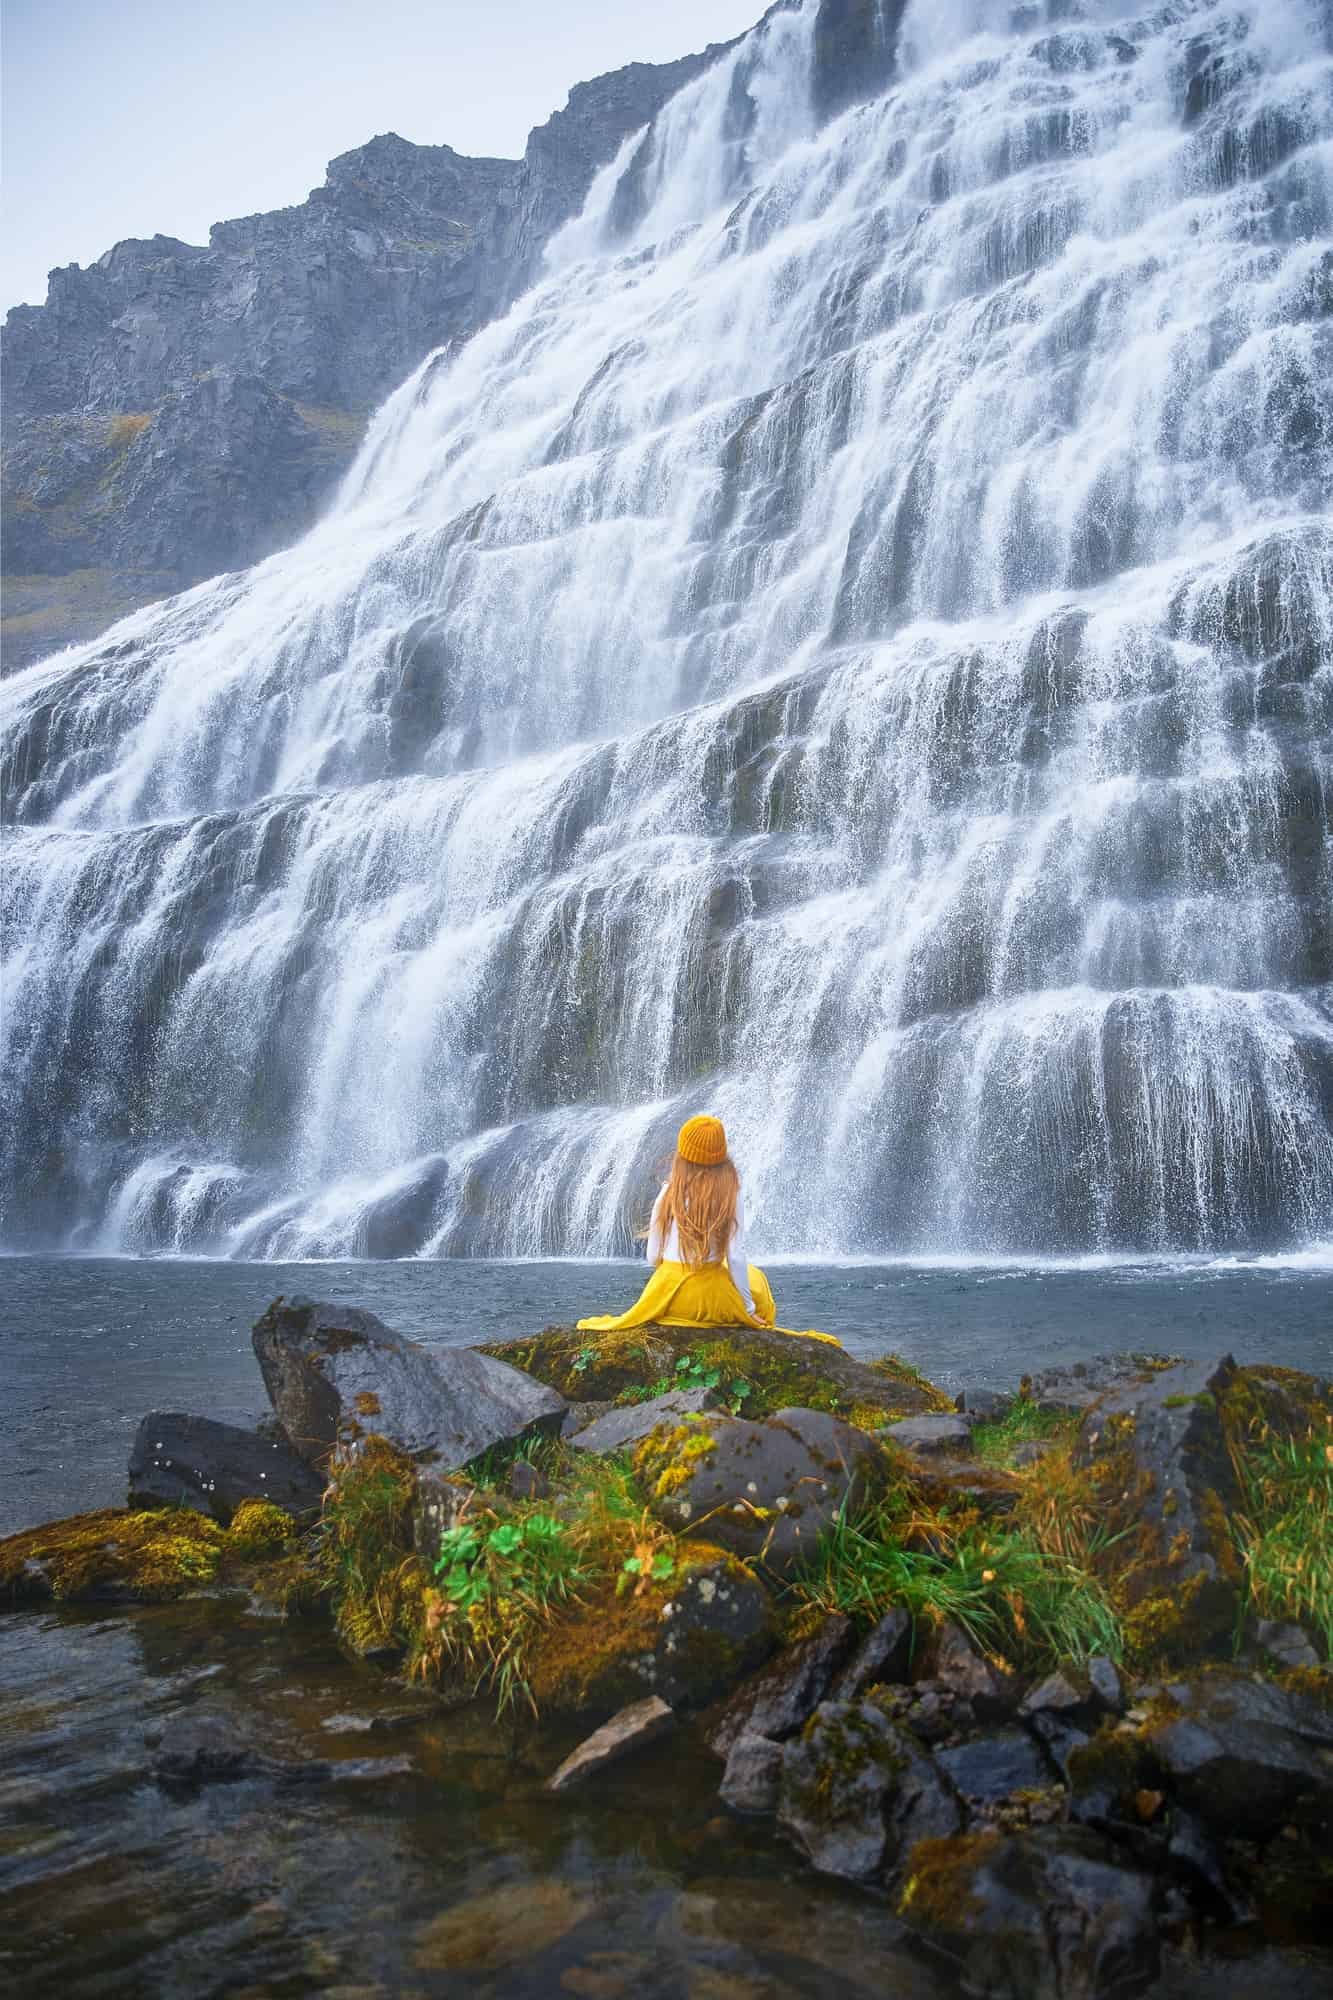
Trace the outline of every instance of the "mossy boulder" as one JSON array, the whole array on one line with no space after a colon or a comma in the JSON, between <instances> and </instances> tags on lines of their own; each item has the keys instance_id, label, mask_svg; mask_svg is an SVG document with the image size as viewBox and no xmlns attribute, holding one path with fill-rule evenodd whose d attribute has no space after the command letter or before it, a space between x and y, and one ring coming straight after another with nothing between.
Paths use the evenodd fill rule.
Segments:
<instances>
[{"instance_id":1,"label":"mossy boulder","mask_svg":"<svg viewBox=\"0 0 1333 2000\"><path fill-rule=\"evenodd\" d=\"M820 1872L858 1881L885 1881L895 1875L916 1842L957 1833L962 1821L959 1805L929 1756L908 1730L895 1726L871 1700L853 1703L827 1702L817 1708L799 1735L787 1744L783 1754L778 1813L779 1828Z\"/></svg>"},{"instance_id":2,"label":"mossy boulder","mask_svg":"<svg viewBox=\"0 0 1333 2000\"><path fill-rule=\"evenodd\" d=\"M695 1329L655 1325L619 1332L588 1333L556 1325L535 1336L484 1347L480 1351L522 1369L570 1399L617 1399L681 1386L679 1362L687 1361L688 1377L717 1373L724 1395L738 1382L746 1386L740 1405L748 1417L765 1417L783 1408L796 1406L826 1411L869 1430L906 1416L952 1409L952 1398L894 1355L866 1363L825 1342L752 1328Z\"/></svg>"},{"instance_id":3,"label":"mossy boulder","mask_svg":"<svg viewBox=\"0 0 1333 2000\"><path fill-rule=\"evenodd\" d=\"M639 1447L634 1468L657 1518L682 1535L704 1534L744 1558L761 1561L768 1569L785 1572L813 1553L819 1538L844 1511L857 1509L891 1474L891 1458L868 1435L821 1410L785 1409L763 1421L707 1415L658 1429Z\"/></svg>"},{"instance_id":4,"label":"mossy boulder","mask_svg":"<svg viewBox=\"0 0 1333 2000\"><path fill-rule=\"evenodd\" d=\"M217 1523L189 1509L166 1511L101 1510L27 1530L0 1542L0 1598L15 1602L51 1600L76 1602L159 1602L174 1599L215 1580L228 1545L228 1535Z\"/></svg>"},{"instance_id":5,"label":"mossy boulder","mask_svg":"<svg viewBox=\"0 0 1333 2000\"><path fill-rule=\"evenodd\" d=\"M715 1545L683 1543L671 1578L636 1589L607 1584L551 1621L533 1644L530 1666L531 1693L540 1712L608 1712L653 1693L677 1708L701 1706L732 1686L765 1658L775 1644L776 1626L772 1601L751 1572Z\"/></svg>"}]
</instances>

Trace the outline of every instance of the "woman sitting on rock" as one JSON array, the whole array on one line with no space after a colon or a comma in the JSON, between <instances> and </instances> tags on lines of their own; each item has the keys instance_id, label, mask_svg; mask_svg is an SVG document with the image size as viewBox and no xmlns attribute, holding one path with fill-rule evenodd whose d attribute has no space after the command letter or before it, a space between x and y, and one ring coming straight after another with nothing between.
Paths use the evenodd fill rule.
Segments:
<instances>
[{"instance_id":1,"label":"woman sitting on rock","mask_svg":"<svg viewBox=\"0 0 1333 2000\"><path fill-rule=\"evenodd\" d=\"M746 1261L743 1239L744 1213L738 1171L728 1155L724 1126L716 1117L701 1115L689 1119L680 1129L673 1166L654 1203L647 1239L647 1257L655 1267L637 1302L622 1315L585 1318L577 1323L581 1331L619 1331L650 1324L708 1328L741 1324L786 1333L795 1331L776 1327L776 1306L765 1272ZM831 1336L807 1330L803 1336L840 1344Z\"/></svg>"}]
</instances>

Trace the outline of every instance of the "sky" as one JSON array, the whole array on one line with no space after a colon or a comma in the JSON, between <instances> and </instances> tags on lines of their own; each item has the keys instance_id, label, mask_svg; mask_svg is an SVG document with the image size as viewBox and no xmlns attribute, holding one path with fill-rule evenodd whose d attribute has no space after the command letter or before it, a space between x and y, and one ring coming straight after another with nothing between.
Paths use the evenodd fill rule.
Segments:
<instances>
[{"instance_id":1,"label":"sky","mask_svg":"<svg viewBox=\"0 0 1333 2000\"><path fill-rule=\"evenodd\" d=\"M420 143L447 143L464 153L519 157L529 129L563 104L572 84L631 61L665 61L729 38L760 17L767 0L623 0L611 7L588 0L233 0L0 0L1 197L0 308L45 300L47 271L56 265L91 262L122 238L160 233L204 244L211 222L301 202L322 180L328 159L388 130Z\"/></svg>"}]
</instances>

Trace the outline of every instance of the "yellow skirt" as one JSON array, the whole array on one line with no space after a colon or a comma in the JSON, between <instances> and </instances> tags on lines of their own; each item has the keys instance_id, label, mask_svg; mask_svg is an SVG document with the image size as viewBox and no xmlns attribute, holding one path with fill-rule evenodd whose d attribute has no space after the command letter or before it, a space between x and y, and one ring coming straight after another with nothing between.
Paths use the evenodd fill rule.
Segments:
<instances>
[{"instance_id":1,"label":"yellow skirt","mask_svg":"<svg viewBox=\"0 0 1333 2000\"><path fill-rule=\"evenodd\" d=\"M811 1330L795 1330L776 1327L776 1308L769 1282L761 1268L748 1264L749 1285L757 1310L751 1315L724 1262L692 1267L680 1262L664 1261L654 1268L636 1304L618 1316L603 1315L582 1319L576 1323L580 1331L622 1331L654 1323L670 1326L707 1328L742 1325L840 1344L835 1337Z\"/></svg>"}]
</instances>

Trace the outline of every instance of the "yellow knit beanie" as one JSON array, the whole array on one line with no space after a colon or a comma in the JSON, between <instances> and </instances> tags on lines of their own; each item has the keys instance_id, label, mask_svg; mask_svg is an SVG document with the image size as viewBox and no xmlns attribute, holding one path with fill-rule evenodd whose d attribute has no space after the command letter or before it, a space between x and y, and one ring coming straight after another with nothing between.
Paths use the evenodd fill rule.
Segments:
<instances>
[{"instance_id":1,"label":"yellow knit beanie","mask_svg":"<svg viewBox=\"0 0 1333 2000\"><path fill-rule=\"evenodd\" d=\"M707 1115L697 1115L687 1120L680 1129L677 1144L680 1155L689 1163L703 1165L718 1165L727 1158L727 1142L724 1127L718 1118Z\"/></svg>"}]
</instances>

